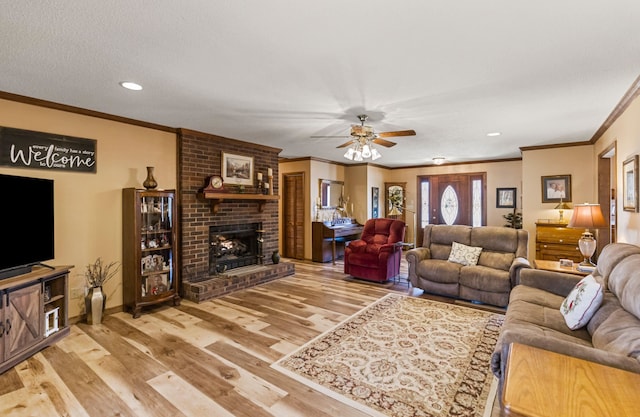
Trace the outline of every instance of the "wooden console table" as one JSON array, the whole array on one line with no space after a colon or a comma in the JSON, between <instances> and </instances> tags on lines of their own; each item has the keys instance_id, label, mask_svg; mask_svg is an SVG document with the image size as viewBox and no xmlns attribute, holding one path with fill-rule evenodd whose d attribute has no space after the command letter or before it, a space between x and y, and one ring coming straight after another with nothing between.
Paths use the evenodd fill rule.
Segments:
<instances>
[{"instance_id":1,"label":"wooden console table","mask_svg":"<svg viewBox=\"0 0 640 417\"><path fill-rule=\"evenodd\" d=\"M590 273L577 270L578 263L574 262L574 265L571 267L567 267L561 266L559 261L555 261L535 259L534 264L536 269L558 272L568 273L577 275L586 276Z\"/></svg>"},{"instance_id":2,"label":"wooden console table","mask_svg":"<svg viewBox=\"0 0 640 417\"><path fill-rule=\"evenodd\" d=\"M638 374L521 344L513 343L510 347L504 386L503 398L504 416L547 417L630 417L639 415L638 392L640 385L640 374Z\"/></svg>"}]
</instances>

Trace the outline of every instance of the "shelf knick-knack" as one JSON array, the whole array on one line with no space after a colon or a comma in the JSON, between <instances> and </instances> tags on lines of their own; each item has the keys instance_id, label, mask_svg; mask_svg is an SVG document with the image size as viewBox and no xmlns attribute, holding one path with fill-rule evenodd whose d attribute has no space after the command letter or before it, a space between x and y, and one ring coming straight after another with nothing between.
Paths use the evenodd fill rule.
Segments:
<instances>
[{"instance_id":1,"label":"shelf knick-knack","mask_svg":"<svg viewBox=\"0 0 640 417\"><path fill-rule=\"evenodd\" d=\"M279 263L281 258L280 254L278 250L274 250L272 254L272 260L273 264L277 264Z\"/></svg>"},{"instance_id":2,"label":"shelf knick-knack","mask_svg":"<svg viewBox=\"0 0 640 417\"><path fill-rule=\"evenodd\" d=\"M147 189L154 189L158 186L157 182L154 177L154 167L146 167L147 171L147 176L143 183L143 186Z\"/></svg>"}]
</instances>

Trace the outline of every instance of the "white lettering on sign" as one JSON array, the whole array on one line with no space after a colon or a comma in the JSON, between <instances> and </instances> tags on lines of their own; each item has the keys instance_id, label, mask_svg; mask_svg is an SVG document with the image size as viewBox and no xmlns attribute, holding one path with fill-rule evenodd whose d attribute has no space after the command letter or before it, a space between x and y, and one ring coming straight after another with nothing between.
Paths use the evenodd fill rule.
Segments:
<instances>
[{"instance_id":1,"label":"white lettering on sign","mask_svg":"<svg viewBox=\"0 0 640 417\"><path fill-rule=\"evenodd\" d=\"M26 151L20 149L16 149L13 143L10 149L10 159L13 164L19 160L25 165L30 167L33 161L42 167L55 168L71 168L83 166L91 167L95 165L94 152L88 151L81 151L68 148L56 147L53 145L46 146L38 145L30 145Z\"/></svg>"}]
</instances>

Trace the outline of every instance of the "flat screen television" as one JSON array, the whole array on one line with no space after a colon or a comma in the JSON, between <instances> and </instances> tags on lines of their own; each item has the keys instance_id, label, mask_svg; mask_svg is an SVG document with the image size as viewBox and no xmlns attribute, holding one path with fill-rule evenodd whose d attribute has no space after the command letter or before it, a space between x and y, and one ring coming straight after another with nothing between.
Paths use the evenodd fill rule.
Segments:
<instances>
[{"instance_id":1,"label":"flat screen television","mask_svg":"<svg viewBox=\"0 0 640 417\"><path fill-rule=\"evenodd\" d=\"M26 273L31 271L32 266L54 258L54 181L49 179L43 179L0 174L0 191L2 195L2 201L0 205L0 218L3 223L3 248L0 252L0 279Z\"/></svg>"}]
</instances>

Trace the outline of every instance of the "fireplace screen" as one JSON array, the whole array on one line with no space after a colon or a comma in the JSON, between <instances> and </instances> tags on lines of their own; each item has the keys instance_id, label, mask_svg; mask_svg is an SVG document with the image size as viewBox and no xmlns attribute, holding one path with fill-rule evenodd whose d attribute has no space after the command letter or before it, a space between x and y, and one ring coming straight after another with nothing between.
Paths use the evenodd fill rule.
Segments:
<instances>
[{"instance_id":1,"label":"fireplace screen","mask_svg":"<svg viewBox=\"0 0 640 417\"><path fill-rule=\"evenodd\" d=\"M209 273L214 275L230 269L251 265L258 264L260 246L258 241L262 237L256 232L262 228L260 223L252 223L248 224L244 224L217 226L211 226L209 236Z\"/></svg>"}]
</instances>

